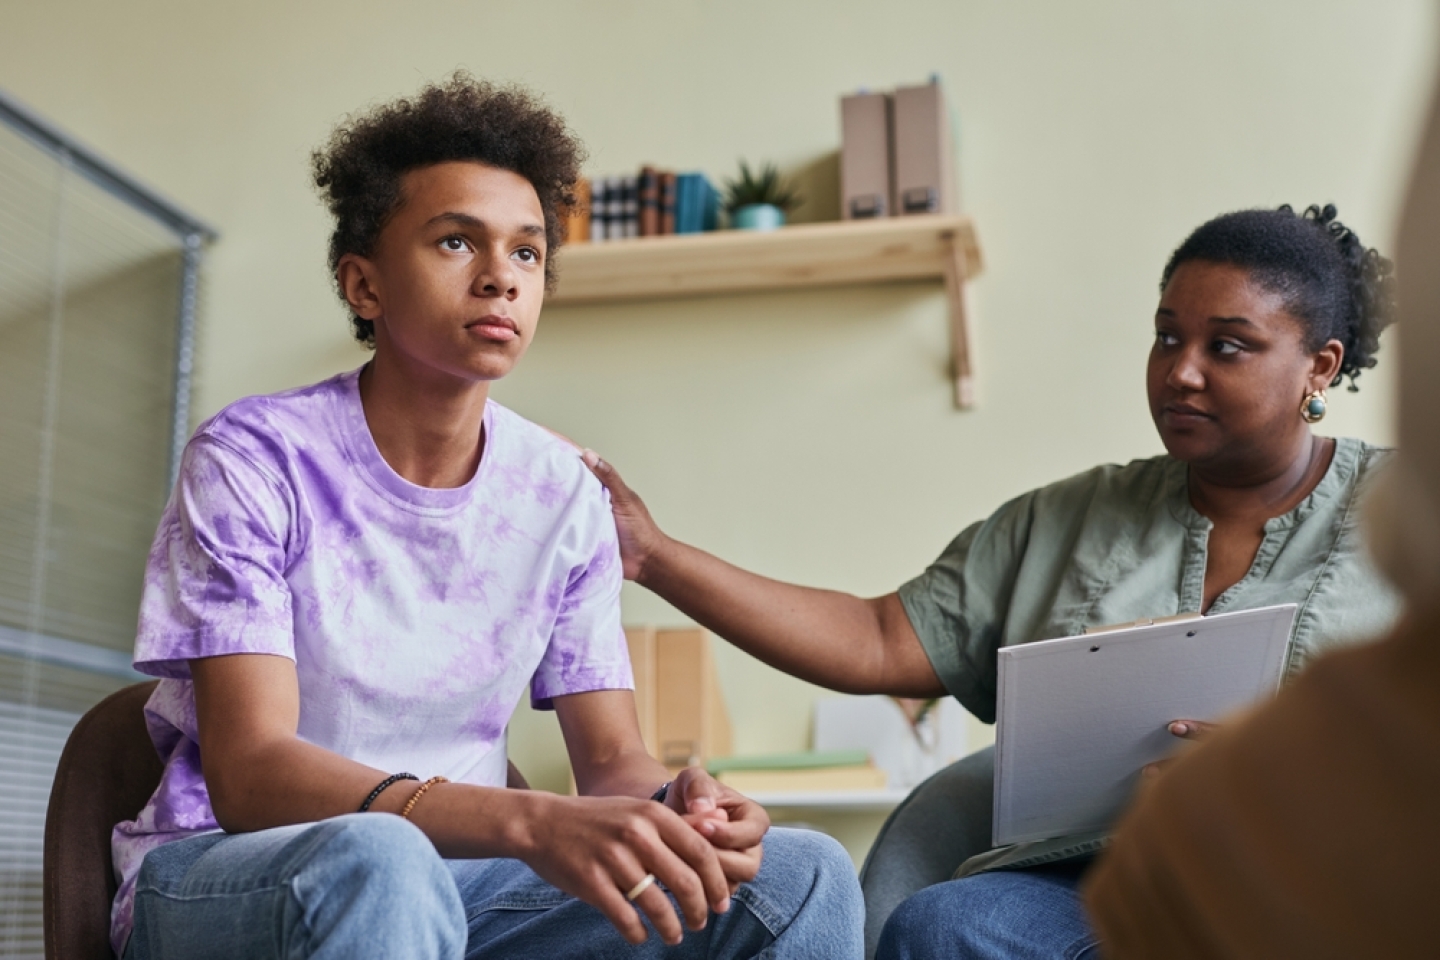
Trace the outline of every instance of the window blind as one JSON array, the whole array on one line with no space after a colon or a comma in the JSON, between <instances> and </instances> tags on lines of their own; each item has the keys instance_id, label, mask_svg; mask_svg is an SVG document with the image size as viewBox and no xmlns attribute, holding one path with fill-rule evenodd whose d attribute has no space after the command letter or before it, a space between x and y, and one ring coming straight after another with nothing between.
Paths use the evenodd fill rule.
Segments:
<instances>
[{"instance_id":1,"label":"window blind","mask_svg":"<svg viewBox=\"0 0 1440 960\"><path fill-rule=\"evenodd\" d=\"M188 429L188 399L199 250L207 231L8 99L0 97L0 549L0 770L0 873L0 957L42 957L41 856L45 809L59 753L74 723L94 702L140 677L129 669L145 559L170 485L176 452Z\"/></svg>"}]
</instances>

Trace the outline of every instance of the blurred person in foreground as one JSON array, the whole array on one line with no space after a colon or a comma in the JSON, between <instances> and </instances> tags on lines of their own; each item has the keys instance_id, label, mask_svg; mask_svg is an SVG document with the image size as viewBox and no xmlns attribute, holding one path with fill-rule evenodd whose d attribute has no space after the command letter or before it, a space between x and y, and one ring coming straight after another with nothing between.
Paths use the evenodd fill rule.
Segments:
<instances>
[{"instance_id":1,"label":"blurred person in foreground","mask_svg":"<svg viewBox=\"0 0 1440 960\"><path fill-rule=\"evenodd\" d=\"M1328 654L1316 662L1275 701L1242 723L1231 725L1154 781L1119 828L1112 847L1093 872L1086 899L1109 960L1132 958L1414 958L1440 956L1440 924L1434 920L1440 885L1433 865L1440 860L1440 409L1432 390L1440 369L1440 144L1440 100L1435 98L1398 238L1406 349L1401 353L1400 456L1374 491L1369 516L1376 559L1405 595L1406 615L1379 643Z\"/></svg>"}]
</instances>

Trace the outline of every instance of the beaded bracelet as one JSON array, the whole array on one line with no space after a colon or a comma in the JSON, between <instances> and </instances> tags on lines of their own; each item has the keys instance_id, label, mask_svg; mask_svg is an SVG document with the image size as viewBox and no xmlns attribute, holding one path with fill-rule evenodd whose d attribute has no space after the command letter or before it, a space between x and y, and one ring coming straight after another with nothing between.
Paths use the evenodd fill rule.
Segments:
<instances>
[{"instance_id":1,"label":"beaded bracelet","mask_svg":"<svg viewBox=\"0 0 1440 960\"><path fill-rule=\"evenodd\" d=\"M365 799L358 809L359 814L367 812L373 803L383 791L397 782L404 780L418 781L418 777L411 773L402 772L391 775L379 783Z\"/></svg>"},{"instance_id":2,"label":"beaded bracelet","mask_svg":"<svg viewBox=\"0 0 1440 960\"><path fill-rule=\"evenodd\" d=\"M410 814L423 795L435 784L449 782L447 778L442 776L435 776L423 782L414 794L413 793L400 812L401 819L408 819Z\"/></svg>"}]
</instances>

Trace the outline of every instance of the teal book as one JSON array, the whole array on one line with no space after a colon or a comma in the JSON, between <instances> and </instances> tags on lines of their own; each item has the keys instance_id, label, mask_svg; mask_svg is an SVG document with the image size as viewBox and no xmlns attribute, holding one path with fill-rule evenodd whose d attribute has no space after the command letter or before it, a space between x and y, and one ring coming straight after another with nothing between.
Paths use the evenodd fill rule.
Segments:
<instances>
[{"instance_id":1,"label":"teal book","mask_svg":"<svg viewBox=\"0 0 1440 960\"><path fill-rule=\"evenodd\" d=\"M700 232L702 219L700 184L703 175L696 173L682 173L677 178L676 217L676 234L687 234Z\"/></svg>"},{"instance_id":2,"label":"teal book","mask_svg":"<svg viewBox=\"0 0 1440 960\"><path fill-rule=\"evenodd\" d=\"M707 178L701 176L701 187L704 194L701 231L712 231L718 229L719 221L720 194Z\"/></svg>"},{"instance_id":3,"label":"teal book","mask_svg":"<svg viewBox=\"0 0 1440 960\"><path fill-rule=\"evenodd\" d=\"M702 172L681 173L677 178L676 217L676 233L697 233L718 229L719 193Z\"/></svg>"},{"instance_id":4,"label":"teal book","mask_svg":"<svg viewBox=\"0 0 1440 960\"><path fill-rule=\"evenodd\" d=\"M869 763L869 753L863 750L808 751L804 752L733 756L713 758L707 762L706 768L712 775L727 771L772 770L792 770L864 765Z\"/></svg>"}]
</instances>

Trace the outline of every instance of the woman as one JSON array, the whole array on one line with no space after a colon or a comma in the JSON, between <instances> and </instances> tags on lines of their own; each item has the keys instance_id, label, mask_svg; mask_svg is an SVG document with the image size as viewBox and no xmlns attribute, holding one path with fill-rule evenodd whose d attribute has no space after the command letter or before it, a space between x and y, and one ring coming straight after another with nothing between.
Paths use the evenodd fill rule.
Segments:
<instances>
[{"instance_id":1,"label":"woman","mask_svg":"<svg viewBox=\"0 0 1440 960\"><path fill-rule=\"evenodd\" d=\"M1273 702L1184 759L1137 803L1118 828L1114 845L1087 885L1087 899L1109 957L1197 960L1237 956L1327 958L1382 956L1390 960L1436 956L1434 863L1440 856L1440 825L1434 810L1440 791L1440 412L1430 395L1440 364L1440 277L1430 267L1440 256L1440 99L1432 99L1432 111L1410 186L1398 238L1404 301L1406 350L1400 361L1399 431L1401 451L1369 516L1377 561L1407 597L1407 615L1389 636L1373 644L1328 654Z\"/></svg>"},{"instance_id":2,"label":"woman","mask_svg":"<svg viewBox=\"0 0 1440 960\"><path fill-rule=\"evenodd\" d=\"M612 468L590 455L591 466L611 490L627 575L757 658L804 679L844 692L929 697L950 693L984 722L995 718L997 651L1002 646L1070 635L1089 627L1186 612L1212 613L1284 603L1299 605L1287 678L1320 648L1383 631L1396 614L1396 598L1364 556L1355 505L1385 453L1357 440L1317 438L1310 428L1326 414L1326 389L1369 368L1394 304L1390 264L1336 220L1333 206L1296 215L1289 207L1228 213L1200 227L1174 252L1164 270L1146 381L1150 410L1168 455L1119 466L1104 466L1020 496L961 533L927 571L890 595L869 599L784 584L748 573L664 535ZM1081 956L1095 948L1074 890L1102 836L1016 845L971 859L955 880L918 893L892 915L881 942L881 956ZM1187 739L1203 732L1204 724L1176 722L1170 732Z\"/></svg>"}]
</instances>

